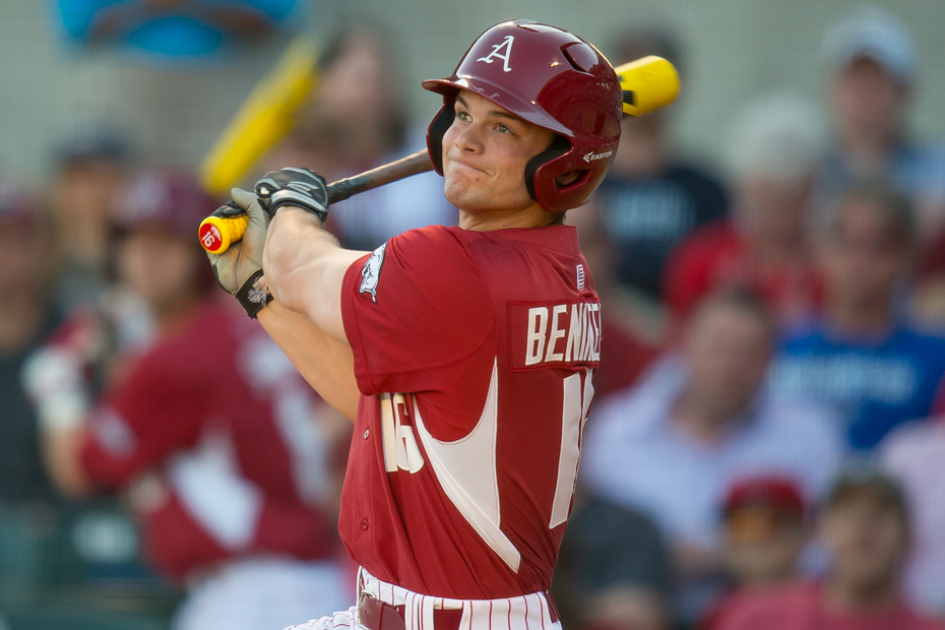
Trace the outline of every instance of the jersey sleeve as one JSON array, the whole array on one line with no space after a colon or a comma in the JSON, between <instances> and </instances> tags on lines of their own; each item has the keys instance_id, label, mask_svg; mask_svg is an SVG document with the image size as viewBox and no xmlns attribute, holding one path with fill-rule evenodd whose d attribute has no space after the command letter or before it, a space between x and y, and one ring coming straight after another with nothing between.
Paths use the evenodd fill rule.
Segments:
<instances>
[{"instance_id":1,"label":"jersey sleeve","mask_svg":"<svg viewBox=\"0 0 945 630\"><path fill-rule=\"evenodd\" d=\"M488 288L465 244L448 228L432 227L408 232L392 239L369 255L354 262L347 271L342 290L342 310L346 336L353 350L355 374L361 392L368 396L386 392L415 392L441 389L449 367L459 365L495 336L496 314Z\"/></svg>"},{"instance_id":2,"label":"jersey sleeve","mask_svg":"<svg viewBox=\"0 0 945 630\"><path fill-rule=\"evenodd\" d=\"M92 414L81 454L82 465L86 473L99 485L107 487L119 487L146 469L165 459L170 452L193 445L199 439L202 421L207 411L203 401L211 398L206 389L211 385L200 379L190 378L189 373L178 365L168 365L160 357L150 356L143 360L120 386L104 399Z\"/></svg>"}]
</instances>

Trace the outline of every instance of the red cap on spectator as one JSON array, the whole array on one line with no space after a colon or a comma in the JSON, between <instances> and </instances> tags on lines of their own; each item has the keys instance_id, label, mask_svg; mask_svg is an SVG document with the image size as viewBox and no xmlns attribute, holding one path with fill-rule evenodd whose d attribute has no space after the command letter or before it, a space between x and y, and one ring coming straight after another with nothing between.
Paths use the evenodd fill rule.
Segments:
<instances>
[{"instance_id":1,"label":"red cap on spectator","mask_svg":"<svg viewBox=\"0 0 945 630\"><path fill-rule=\"evenodd\" d=\"M218 202L201 188L194 177L180 172L154 169L142 171L134 175L118 197L113 214L113 222L118 229L124 231L146 226L155 226L195 240L200 222L218 207Z\"/></svg>"},{"instance_id":2,"label":"red cap on spectator","mask_svg":"<svg viewBox=\"0 0 945 630\"><path fill-rule=\"evenodd\" d=\"M783 514L804 518L805 506L797 485L791 480L786 478L773 476L760 476L745 479L738 482L731 487L726 497L724 505L724 513L727 514L737 509L753 507L762 507L773 508Z\"/></svg>"}]
</instances>

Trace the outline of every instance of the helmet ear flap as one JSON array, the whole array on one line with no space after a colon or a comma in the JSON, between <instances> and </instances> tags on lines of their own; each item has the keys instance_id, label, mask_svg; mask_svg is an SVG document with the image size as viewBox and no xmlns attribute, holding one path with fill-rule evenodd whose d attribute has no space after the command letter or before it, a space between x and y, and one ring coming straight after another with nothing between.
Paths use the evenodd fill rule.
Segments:
<instances>
[{"instance_id":1,"label":"helmet ear flap","mask_svg":"<svg viewBox=\"0 0 945 630\"><path fill-rule=\"evenodd\" d=\"M455 116L455 110L453 106L453 99L445 100L444 104L435 116L428 128L427 137L428 152L435 169L438 174L443 175L443 138L447 130L453 123Z\"/></svg>"},{"instance_id":2,"label":"helmet ear flap","mask_svg":"<svg viewBox=\"0 0 945 630\"><path fill-rule=\"evenodd\" d=\"M540 167L549 162L569 152L572 148L571 142L565 137L556 133L554 139L549 147L544 151L536 155L527 162L524 173L526 188L530 197L534 200L538 202L536 190L537 172Z\"/></svg>"}]
</instances>

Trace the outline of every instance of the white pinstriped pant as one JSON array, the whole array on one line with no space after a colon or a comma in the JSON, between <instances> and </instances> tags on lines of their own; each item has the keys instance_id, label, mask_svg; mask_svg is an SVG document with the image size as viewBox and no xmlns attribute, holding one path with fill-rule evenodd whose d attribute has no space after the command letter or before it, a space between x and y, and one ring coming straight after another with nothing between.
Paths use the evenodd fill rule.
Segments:
<instances>
[{"instance_id":1,"label":"white pinstriped pant","mask_svg":"<svg viewBox=\"0 0 945 630\"><path fill-rule=\"evenodd\" d=\"M405 630L435 630L433 619L433 610L463 610L459 630L561 630L560 621L553 621L548 601L544 593L533 593L518 597L487 600L461 600L423 595L377 579L361 568L359 574L359 591L368 593L378 600L393 606L404 606ZM357 605L347 610L286 629L292 630L363 630L358 621Z\"/></svg>"}]
</instances>

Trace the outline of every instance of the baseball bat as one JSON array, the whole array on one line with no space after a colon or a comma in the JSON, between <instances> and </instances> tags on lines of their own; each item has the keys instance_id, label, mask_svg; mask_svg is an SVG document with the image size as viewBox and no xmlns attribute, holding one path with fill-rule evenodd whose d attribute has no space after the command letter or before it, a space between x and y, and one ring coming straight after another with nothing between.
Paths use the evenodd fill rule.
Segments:
<instances>
[{"instance_id":1,"label":"baseball bat","mask_svg":"<svg viewBox=\"0 0 945 630\"><path fill-rule=\"evenodd\" d=\"M334 204L362 192L417 174L429 171L433 168L428 152L424 149L408 156L352 177L340 180L327 186L329 204ZM241 240L249 220L245 214L230 218L210 216L200 224L199 237L204 249L211 253L220 254L226 251L232 243Z\"/></svg>"},{"instance_id":2,"label":"baseball bat","mask_svg":"<svg viewBox=\"0 0 945 630\"><path fill-rule=\"evenodd\" d=\"M290 130L293 114L306 99L317 83L317 50L314 40L302 35L291 42L274 68L259 81L200 165L200 180L205 190L217 196L228 193L266 150L270 148Z\"/></svg>"},{"instance_id":3,"label":"baseball bat","mask_svg":"<svg viewBox=\"0 0 945 630\"><path fill-rule=\"evenodd\" d=\"M631 116L641 116L671 103L678 96L679 86L678 72L670 62L660 57L648 56L615 68L623 94L623 114ZM433 166L425 149L414 154L350 178L328 185L329 205L351 196L413 175L432 170ZM199 229L199 237L204 248L211 253L220 254L226 251L230 244L241 240L249 219L244 215L231 218L209 217L202 222Z\"/></svg>"}]
</instances>

